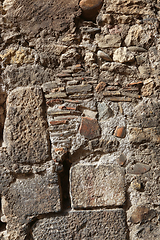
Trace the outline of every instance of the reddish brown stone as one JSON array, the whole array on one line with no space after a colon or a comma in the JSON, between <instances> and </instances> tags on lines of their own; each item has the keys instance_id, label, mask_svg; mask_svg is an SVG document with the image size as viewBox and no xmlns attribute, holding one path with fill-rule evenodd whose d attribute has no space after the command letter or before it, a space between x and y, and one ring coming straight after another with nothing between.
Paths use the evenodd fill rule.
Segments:
<instances>
[{"instance_id":1,"label":"reddish brown stone","mask_svg":"<svg viewBox=\"0 0 160 240\"><path fill-rule=\"evenodd\" d=\"M63 100L57 99L53 99L48 101L45 103L49 106L51 106L56 103L63 103Z\"/></svg>"},{"instance_id":2,"label":"reddish brown stone","mask_svg":"<svg viewBox=\"0 0 160 240\"><path fill-rule=\"evenodd\" d=\"M104 90L106 86L106 83L105 82L101 82L96 86L96 90L98 93Z\"/></svg>"},{"instance_id":3,"label":"reddish brown stone","mask_svg":"<svg viewBox=\"0 0 160 240\"><path fill-rule=\"evenodd\" d=\"M60 121L56 120L58 121L51 121L50 123L51 125L55 125L66 124L67 122L67 120L58 120Z\"/></svg>"},{"instance_id":4,"label":"reddish brown stone","mask_svg":"<svg viewBox=\"0 0 160 240\"><path fill-rule=\"evenodd\" d=\"M59 110L60 109L72 110L76 110L76 107L69 107L63 106L59 106Z\"/></svg>"},{"instance_id":5,"label":"reddish brown stone","mask_svg":"<svg viewBox=\"0 0 160 240\"><path fill-rule=\"evenodd\" d=\"M79 130L80 132L80 134L84 135L86 138L91 139L95 138L100 136L100 129L96 119L94 119L87 117L82 117L81 125Z\"/></svg>"},{"instance_id":6,"label":"reddish brown stone","mask_svg":"<svg viewBox=\"0 0 160 240\"><path fill-rule=\"evenodd\" d=\"M81 0L79 4L82 10L82 15L84 19L89 20L94 20L97 15L103 4L103 0Z\"/></svg>"},{"instance_id":7,"label":"reddish brown stone","mask_svg":"<svg viewBox=\"0 0 160 240\"><path fill-rule=\"evenodd\" d=\"M128 84L128 86L131 86L143 84L143 82L141 81L137 82L133 82Z\"/></svg>"},{"instance_id":8,"label":"reddish brown stone","mask_svg":"<svg viewBox=\"0 0 160 240\"><path fill-rule=\"evenodd\" d=\"M149 209L147 207L143 206L138 206L134 212L132 214L131 219L130 219L132 223L137 223L141 222L146 219L147 216L149 212Z\"/></svg>"},{"instance_id":9,"label":"reddish brown stone","mask_svg":"<svg viewBox=\"0 0 160 240\"><path fill-rule=\"evenodd\" d=\"M114 134L116 137L123 138L126 136L126 128L124 126L122 127L117 126L115 131Z\"/></svg>"}]
</instances>

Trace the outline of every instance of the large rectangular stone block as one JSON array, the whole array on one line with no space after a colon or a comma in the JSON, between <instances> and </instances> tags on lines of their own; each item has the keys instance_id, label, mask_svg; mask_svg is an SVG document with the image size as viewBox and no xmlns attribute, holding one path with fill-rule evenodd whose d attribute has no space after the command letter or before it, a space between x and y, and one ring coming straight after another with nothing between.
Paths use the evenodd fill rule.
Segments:
<instances>
[{"instance_id":1,"label":"large rectangular stone block","mask_svg":"<svg viewBox=\"0 0 160 240\"><path fill-rule=\"evenodd\" d=\"M44 105L44 100L43 96L42 89L38 87L22 87L16 89L12 91L8 97L7 102L7 112L5 124L4 129L4 144L7 148L8 155L9 155L14 163L38 163L47 160L49 157L49 140L48 142L49 137L47 133L47 122L45 118Z\"/></svg>"},{"instance_id":2,"label":"large rectangular stone block","mask_svg":"<svg viewBox=\"0 0 160 240\"><path fill-rule=\"evenodd\" d=\"M117 210L91 211L74 211L62 216L57 216L50 218L45 218L38 221L33 227L33 239L36 240L45 240L43 239L50 240L72 240L70 239L79 240L81 239L86 240L126 240L125 217L123 209Z\"/></svg>"},{"instance_id":3,"label":"large rectangular stone block","mask_svg":"<svg viewBox=\"0 0 160 240\"><path fill-rule=\"evenodd\" d=\"M98 166L90 164L77 164L71 168L70 173L70 185L71 203L72 207L76 209L83 208L111 206L119 206L124 204L125 200L125 192L124 173L123 169L117 165L98 165Z\"/></svg>"},{"instance_id":4,"label":"large rectangular stone block","mask_svg":"<svg viewBox=\"0 0 160 240\"><path fill-rule=\"evenodd\" d=\"M10 185L8 189L5 193L2 199L2 209L3 213L7 220L9 225L12 224L14 228L18 223L19 225L26 224L34 217L39 216L37 215L53 212L57 212L61 210L60 199L60 190L58 184L55 182L57 173L47 176L43 176L36 174L35 176L25 179L16 179L16 181Z\"/></svg>"}]
</instances>

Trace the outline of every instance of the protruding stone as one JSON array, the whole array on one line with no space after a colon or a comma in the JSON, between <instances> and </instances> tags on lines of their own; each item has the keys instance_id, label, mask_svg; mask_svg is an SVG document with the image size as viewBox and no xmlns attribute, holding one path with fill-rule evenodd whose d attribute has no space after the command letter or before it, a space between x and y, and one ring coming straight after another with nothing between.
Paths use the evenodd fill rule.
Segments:
<instances>
[{"instance_id":1,"label":"protruding stone","mask_svg":"<svg viewBox=\"0 0 160 240\"><path fill-rule=\"evenodd\" d=\"M125 164L126 160L127 160L125 155L122 153L117 160L118 163L122 166Z\"/></svg>"},{"instance_id":2,"label":"protruding stone","mask_svg":"<svg viewBox=\"0 0 160 240\"><path fill-rule=\"evenodd\" d=\"M97 56L102 59L106 61L110 61L108 62L112 61L111 57L107 54L104 52L99 50L97 53Z\"/></svg>"},{"instance_id":3,"label":"protruding stone","mask_svg":"<svg viewBox=\"0 0 160 240\"><path fill-rule=\"evenodd\" d=\"M103 4L103 0L81 0L79 4L80 8L81 6L82 11L82 15L84 19L89 20L94 20L96 17Z\"/></svg>"},{"instance_id":4,"label":"protruding stone","mask_svg":"<svg viewBox=\"0 0 160 240\"><path fill-rule=\"evenodd\" d=\"M111 239L122 240L126 239L125 215L123 209L114 209L112 210L100 210L88 211L90 210L85 211L79 210L81 211L71 211L64 215L60 216L56 216L42 219L36 222L33 226L33 236L34 240L40 240L44 239L51 240L57 240L64 239L62 240L77 239L77 240L84 239L95 239L93 240L100 239Z\"/></svg>"},{"instance_id":5,"label":"protruding stone","mask_svg":"<svg viewBox=\"0 0 160 240\"><path fill-rule=\"evenodd\" d=\"M120 48L119 48L114 52L113 57L113 61L119 62L122 63L133 62L135 59L134 54L132 52L128 51L126 47L122 47Z\"/></svg>"},{"instance_id":6,"label":"protruding stone","mask_svg":"<svg viewBox=\"0 0 160 240\"><path fill-rule=\"evenodd\" d=\"M126 128L124 126L122 127L117 126L116 131L115 129L114 135L119 138L124 138L126 135Z\"/></svg>"},{"instance_id":7,"label":"protruding stone","mask_svg":"<svg viewBox=\"0 0 160 240\"><path fill-rule=\"evenodd\" d=\"M128 173L133 174L142 174L150 170L150 166L146 164L140 163L136 163L136 164L130 167L127 171Z\"/></svg>"},{"instance_id":8,"label":"protruding stone","mask_svg":"<svg viewBox=\"0 0 160 240\"><path fill-rule=\"evenodd\" d=\"M119 206L124 204L125 200L125 191L124 176L124 172L122 168L117 165L97 165L99 166L88 164L85 165L79 164L72 167L70 171L70 185L71 203L72 207L76 209L81 208L109 206Z\"/></svg>"},{"instance_id":9,"label":"protruding stone","mask_svg":"<svg viewBox=\"0 0 160 240\"><path fill-rule=\"evenodd\" d=\"M100 130L97 120L92 118L86 117L82 117L81 125L79 130L80 134L85 136L88 139L92 139L100 136Z\"/></svg>"}]
</instances>

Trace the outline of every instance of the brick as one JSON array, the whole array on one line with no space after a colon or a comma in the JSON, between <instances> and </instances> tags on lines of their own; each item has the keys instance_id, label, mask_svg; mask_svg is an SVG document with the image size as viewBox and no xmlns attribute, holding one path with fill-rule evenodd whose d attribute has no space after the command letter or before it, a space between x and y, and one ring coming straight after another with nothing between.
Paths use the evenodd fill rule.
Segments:
<instances>
[{"instance_id":1,"label":"brick","mask_svg":"<svg viewBox=\"0 0 160 240\"><path fill-rule=\"evenodd\" d=\"M45 95L46 100L47 99L54 98L63 98L67 97L66 93L64 92L57 92L53 93L50 93Z\"/></svg>"},{"instance_id":2,"label":"brick","mask_svg":"<svg viewBox=\"0 0 160 240\"><path fill-rule=\"evenodd\" d=\"M116 206L120 206L124 204L125 200L125 192L124 173L123 169L117 165L97 165L99 166L88 164L78 164L70 168L70 184L71 204L72 208L76 209L83 208L95 207Z\"/></svg>"},{"instance_id":3,"label":"brick","mask_svg":"<svg viewBox=\"0 0 160 240\"><path fill-rule=\"evenodd\" d=\"M132 102L132 98L126 97L107 97L108 102L109 101L118 102Z\"/></svg>"},{"instance_id":4,"label":"brick","mask_svg":"<svg viewBox=\"0 0 160 240\"><path fill-rule=\"evenodd\" d=\"M84 93L87 93L91 91L92 91L92 85L88 84L84 84L86 85L81 85L67 86L66 89L67 94Z\"/></svg>"},{"instance_id":5,"label":"brick","mask_svg":"<svg viewBox=\"0 0 160 240\"><path fill-rule=\"evenodd\" d=\"M7 148L8 155L11 156L12 163L37 163L45 161L50 157L49 146L49 138L47 130L47 121L43 115L44 111L43 107L44 105L44 100L43 96L42 89L37 87L22 87L16 89L12 91L8 97L7 109L7 113L6 118L4 129L4 143Z\"/></svg>"},{"instance_id":6,"label":"brick","mask_svg":"<svg viewBox=\"0 0 160 240\"><path fill-rule=\"evenodd\" d=\"M58 121L52 121L49 123L53 126L55 125L66 124L67 122L67 120L58 120L60 121L56 120Z\"/></svg>"},{"instance_id":7,"label":"brick","mask_svg":"<svg viewBox=\"0 0 160 240\"><path fill-rule=\"evenodd\" d=\"M100 136L100 129L98 123L96 119L94 119L87 117L82 117L80 128L79 130L80 134L84 135L87 139L92 139Z\"/></svg>"},{"instance_id":8,"label":"brick","mask_svg":"<svg viewBox=\"0 0 160 240\"><path fill-rule=\"evenodd\" d=\"M36 222L33 226L33 236L34 240L45 240L43 239L52 240L56 240L61 239L66 240L73 239L78 240L82 239L87 240L91 239L108 240L114 239L118 240L122 240L126 239L125 215L123 209L114 209L112 210L106 210L88 211L90 210L84 211L70 211L69 213L62 216L58 216L47 218L42 219Z\"/></svg>"},{"instance_id":9,"label":"brick","mask_svg":"<svg viewBox=\"0 0 160 240\"><path fill-rule=\"evenodd\" d=\"M124 126L122 127L117 126L116 131L115 129L114 135L119 138L124 138L126 135L126 128Z\"/></svg>"}]
</instances>

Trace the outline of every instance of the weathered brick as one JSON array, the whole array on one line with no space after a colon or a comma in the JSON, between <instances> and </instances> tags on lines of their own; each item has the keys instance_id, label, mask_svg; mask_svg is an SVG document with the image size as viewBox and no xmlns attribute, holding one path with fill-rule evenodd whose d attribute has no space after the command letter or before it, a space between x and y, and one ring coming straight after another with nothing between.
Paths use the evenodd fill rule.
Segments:
<instances>
[{"instance_id":1,"label":"weathered brick","mask_svg":"<svg viewBox=\"0 0 160 240\"><path fill-rule=\"evenodd\" d=\"M71 211L67 214L62 216L57 216L49 218L45 218L38 221L33 226L33 236L34 240L45 240L43 239L52 240L56 240L61 239L66 240L73 239L78 240L83 239L87 240L92 239L97 240L95 239L104 240L122 240L126 239L125 216L123 209L116 209L111 210L83 211Z\"/></svg>"},{"instance_id":2,"label":"weathered brick","mask_svg":"<svg viewBox=\"0 0 160 240\"><path fill-rule=\"evenodd\" d=\"M109 206L119 206L124 204L125 200L125 192L124 175L124 170L117 165L97 165L99 166L88 164L79 164L72 167L70 171L70 186L71 202L71 206L76 209L81 208Z\"/></svg>"},{"instance_id":3,"label":"weathered brick","mask_svg":"<svg viewBox=\"0 0 160 240\"><path fill-rule=\"evenodd\" d=\"M86 138L91 139L95 138L100 136L100 129L98 123L96 119L94 119L87 117L82 117L82 119L79 131L80 133L81 134L85 136Z\"/></svg>"},{"instance_id":4,"label":"weathered brick","mask_svg":"<svg viewBox=\"0 0 160 240\"><path fill-rule=\"evenodd\" d=\"M117 127L114 133L115 136L120 138L124 138L126 135L126 128L124 126L122 127L117 126Z\"/></svg>"},{"instance_id":5,"label":"weathered brick","mask_svg":"<svg viewBox=\"0 0 160 240\"><path fill-rule=\"evenodd\" d=\"M53 93L50 93L45 95L45 98L47 99L54 98L52 99L57 98L63 98L67 97L66 93L64 92L57 92Z\"/></svg>"}]
</instances>

